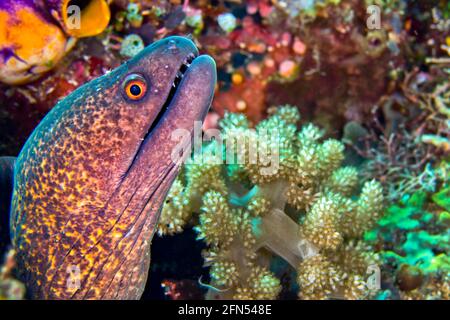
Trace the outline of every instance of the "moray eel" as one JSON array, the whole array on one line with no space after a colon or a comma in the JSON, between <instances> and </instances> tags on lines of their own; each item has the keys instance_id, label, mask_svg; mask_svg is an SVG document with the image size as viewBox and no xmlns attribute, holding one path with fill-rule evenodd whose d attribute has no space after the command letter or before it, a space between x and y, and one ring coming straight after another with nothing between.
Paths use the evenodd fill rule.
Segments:
<instances>
[{"instance_id":1,"label":"moray eel","mask_svg":"<svg viewBox=\"0 0 450 320\"><path fill-rule=\"evenodd\" d=\"M149 271L151 242L164 199L177 173L180 164L171 160L171 152L179 142L171 139L171 133L178 128L193 132L194 122L203 120L211 103L216 81L215 61L209 56L199 56L197 48L190 40L182 37L169 37L147 47L131 60L103 76L84 85L62 100L51 110L30 136L16 160L13 175L14 181L10 211L10 234L12 245L16 251L17 275L26 285L29 296L36 299L138 299L142 295Z\"/></svg>"}]
</instances>

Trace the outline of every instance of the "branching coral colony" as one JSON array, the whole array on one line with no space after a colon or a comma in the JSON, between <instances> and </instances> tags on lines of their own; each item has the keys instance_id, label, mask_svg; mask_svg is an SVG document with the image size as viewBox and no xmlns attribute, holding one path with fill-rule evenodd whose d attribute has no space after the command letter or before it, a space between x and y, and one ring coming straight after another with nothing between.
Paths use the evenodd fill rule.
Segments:
<instances>
[{"instance_id":1,"label":"branching coral colony","mask_svg":"<svg viewBox=\"0 0 450 320\"><path fill-rule=\"evenodd\" d=\"M296 107L284 106L272 110L269 117L251 129L245 115L228 113L220 123L224 144L215 139L205 147L202 156L204 162L192 161L186 165L170 191L162 212L159 229L160 235L178 233L188 221L197 221L195 227L199 239L203 239L210 248L204 253L205 265L210 267L211 285L218 289L211 298L256 299L275 299L281 290L280 280L269 270L270 255L279 256L297 270L297 280L300 288L299 297L303 299L347 298L352 299L364 298L370 293L370 286L366 285L367 271L377 260L375 255L367 251L358 240L366 229L370 229L381 216L383 199L381 185L375 181L366 182L357 198L358 180L357 170L352 167L342 167L344 145L335 139L323 140L324 132L312 124L306 124L300 129L296 128L300 117ZM270 150L270 159L279 159L277 170L264 170L269 168L267 161L261 155L261 150ZM252 161L250 149L258 145L258 161ZM221 158L217 162L217 155L224 149L228 164ZM230 156L241 159L240 164L229 164ZM240 141L240 148L235 145L231 141ZM198 220L192 214L199 213Z\"/></svg>"}]
</instances>

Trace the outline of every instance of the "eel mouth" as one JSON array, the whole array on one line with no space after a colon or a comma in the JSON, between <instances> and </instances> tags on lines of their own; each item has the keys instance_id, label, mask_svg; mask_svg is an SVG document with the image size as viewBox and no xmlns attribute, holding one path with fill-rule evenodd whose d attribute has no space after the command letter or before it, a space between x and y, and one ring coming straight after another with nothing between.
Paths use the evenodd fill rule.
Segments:
<instances>
[{"instance_id":1,"label":"eel mouth","mask_svg":"<svg viewBox=\"0 0 450 320\"><path fill-rule=\"evenodd\" d=\"M187 55L182 63L179 68L172 83L170 90L164 104L163 105L149 128L143 137L139 146L135 153L131 162L128 168L124 174L122 178L126 176L130 172L131 168L135 165L137 159L141 153L146 143L156 128L162 121L163 118L169 109L172 102L179 88L179 86L185 74L194 60L196 59L198 55L192 52Z\"/></svg>"},{"instance_id":2,"label":"eel mouth","mask_svg":"<svg viewBox=\"0 0 450 320\"><path fill-rule=\"evenodd\" d=\"M194 60L198 56L194 53L189 53L191 54L187 55L183 62L180 66L178 70L172 83L171 88L165 102L148 130L143 139L146 140L148 136L152 133L155 128L161 121L166 112L169 108L174 97L185 74Z\"/></svg>"}]
</instances>

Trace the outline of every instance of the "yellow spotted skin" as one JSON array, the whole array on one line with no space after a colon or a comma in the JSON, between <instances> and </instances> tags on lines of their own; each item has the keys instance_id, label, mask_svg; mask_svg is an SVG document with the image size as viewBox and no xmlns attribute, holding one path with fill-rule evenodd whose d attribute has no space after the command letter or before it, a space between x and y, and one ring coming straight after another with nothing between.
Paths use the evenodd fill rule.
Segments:
<instances>
[{"instance_id":1,"label":"yellow spotted skin","mask_svg":"<svg viewBox=\"0 0 450 320\"><path fill-rule=\"evenodd\" d=\"M106 75L83 86L57 104L30 136L16 162L10 224L12 242L17 251L18 277L25 282L30 297L38 299L136 299L140 297L146 283L150 260L150 245L164 198L178 170L178 166L171 159L171 152L177 142L171 140L171 132L176 129L193 130L193 121L202 120L211 102L216 76L214 63L211 58L203 56L195 58L170 102L166 103L175 76L186 57L199 54L191 41L180 37L169 37L148 47L132 60ZM123 93L123 80L132 73L140 74L146 79L148 87L146 95L140 101L130 101Z\"/></svg>"}]
</instances>

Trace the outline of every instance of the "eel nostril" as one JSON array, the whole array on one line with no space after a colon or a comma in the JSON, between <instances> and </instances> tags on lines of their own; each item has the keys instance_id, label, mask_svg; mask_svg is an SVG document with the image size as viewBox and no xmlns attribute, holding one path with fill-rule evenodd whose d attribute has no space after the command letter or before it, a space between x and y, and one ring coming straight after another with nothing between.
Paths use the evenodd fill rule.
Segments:
<instances>
[{"instance_id":1,"label":"eel nostril","mask_svg":"<svg viewBox=\"0 0 450 320\"><path fill-rule=\"evenodd\" d=\"M178 48L175 40L172 39L168 41L168 47L171 52L174 53L178 52Z\"/></svg>"}]
</instances>

